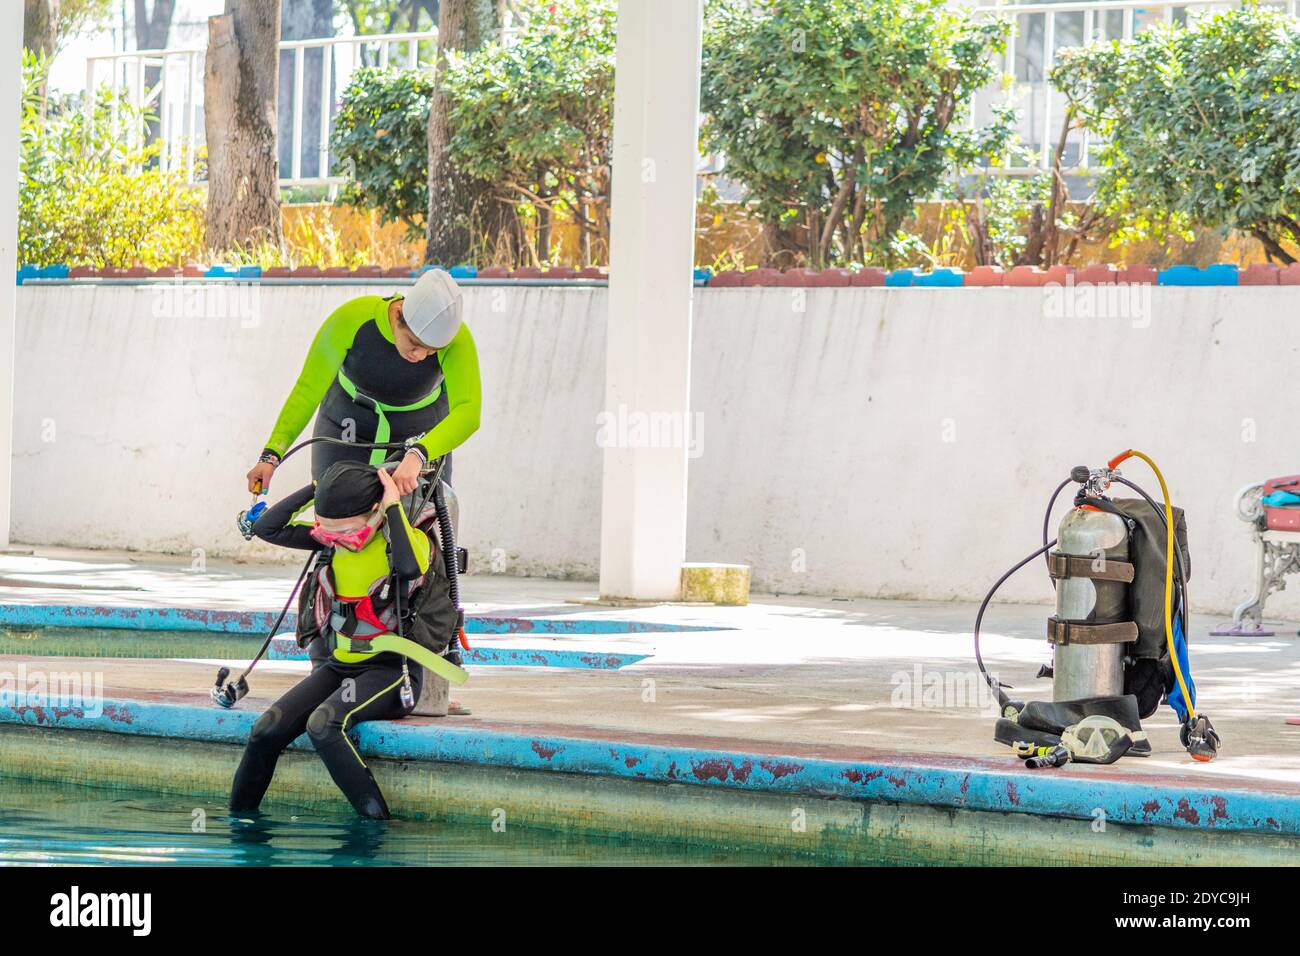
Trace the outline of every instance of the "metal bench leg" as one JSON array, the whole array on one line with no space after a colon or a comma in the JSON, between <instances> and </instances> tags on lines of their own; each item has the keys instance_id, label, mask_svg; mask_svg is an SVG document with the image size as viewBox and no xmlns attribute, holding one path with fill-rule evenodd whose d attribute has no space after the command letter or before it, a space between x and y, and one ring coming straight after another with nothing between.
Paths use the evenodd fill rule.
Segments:
<instances>
[{"instance_id":1,"label":"metal bench leg","mask_svg":"<svg viewBox=\"0 0 1300 956\"><path fill-rule=\"evenodd\" d=\"M1274 570L1277 556L1271 553L1275 547L1264 540L1262 535L1257 532L1253 535L1257 544L1256 559L1255 589L1253 596L1234 609L1233 624L1230 628L1219 628L1210 632L1212 636L1273 636L1275 632L1264 630L1262 626L1264 604L1269 593L1286 586L1284 580L1274 580Z\"/></svg>"}]
</instances>

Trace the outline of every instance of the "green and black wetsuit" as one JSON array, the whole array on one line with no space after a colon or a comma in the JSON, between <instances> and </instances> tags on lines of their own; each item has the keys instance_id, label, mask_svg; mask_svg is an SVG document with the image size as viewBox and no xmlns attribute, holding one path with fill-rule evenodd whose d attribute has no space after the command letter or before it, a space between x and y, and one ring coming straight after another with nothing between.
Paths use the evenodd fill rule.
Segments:
<instances>
[{"instance_id":1,"label":"green and black wetsuit","mask_svg":"<svg viewBox=\"0 0 1300 956\"><path fill-rule=\"evenodd\" d=\"M401 701L401 688L406 679L401 655L390 653L358 654L323 647L324 655L311 674L272 704L253 727L233 783L229 807L237 812L257 809L273 777L280 753L305 731L335 782L361 816L388 818L388 806L370 771L347 735L349 729L365 721L397 718L409 714L412 708ZM424 532L411 527L399 504L386 509L387 535L376 535L357 553L335 550L330 563L340 597L362 597L393 572L401 582L421 577L429 568L432 544ZM314 550L323 547L310 536L311 525L295 520L315 496L310 484L267 510L254 526L254 532L268 542L291 548ZM412 701L418 701L424 670L411 661Z\"/></svg>"},{"instance_id":2,"label":"green and black wetsuit","mask_svg":"<svg viewBox=\"0 0 1300 956\"><path fill-rule=\"evenodd\" d=\"M397 350L388 313L393 297L363 296L344 303L327 318L314 339L301 372L266 442L266 450L282 456L316 412L314 435L363 442L399 442L423 433L420 445L429 461L450 453L479 428L481 391L476 345L465 323L447 346L419 363L408 362ZM312 446L312 477L317 481L336 460L361 460L377 464L389 456L389 452L321 442ZM450 458L442 471L444 480L451 480Z\"/></svg>"}]
</instances>

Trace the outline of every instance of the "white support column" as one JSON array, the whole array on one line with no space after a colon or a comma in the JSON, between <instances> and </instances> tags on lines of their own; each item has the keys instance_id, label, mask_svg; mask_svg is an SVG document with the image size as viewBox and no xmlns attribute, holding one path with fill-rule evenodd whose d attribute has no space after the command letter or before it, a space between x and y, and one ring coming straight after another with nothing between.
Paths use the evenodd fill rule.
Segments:
<instances>
[{"instance_id":1,"label":"white support column","mask_svg":"<svg viewBox=\"0 0 1300 956\"><path fill-rule=\"evenodd\" d=\"M9 36L2 48L10 50L7 56L0 49L0 548L8 548L10 543L11 508L16 302L16 284L8 279L17 273L17 232L19 135L22 70L23 5L18 3L4 4L0 17L0 37Z\"/></svg>"},{"instance_id":2,"label":"white support column","mask_svg":"<svg viewBox=\"0 0 1300 956\"><path fill-rule=\"evenodd\" d=\"M702 12L700 0L621 0L618 11L613 139L610 275L605 409L597 424L603 455L600 594L604 597L671 601L680 595L680 568L685 559L690 373L695 187Z\"/></svg>"}]
</instances>

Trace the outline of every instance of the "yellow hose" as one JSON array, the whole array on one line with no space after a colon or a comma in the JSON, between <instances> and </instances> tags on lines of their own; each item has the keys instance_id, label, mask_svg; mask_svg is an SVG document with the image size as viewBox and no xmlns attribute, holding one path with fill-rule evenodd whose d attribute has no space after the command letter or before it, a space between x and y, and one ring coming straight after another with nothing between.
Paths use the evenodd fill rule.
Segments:
<instances>
[{"instance_id":1,"label":"yellow hose","mask_svg":"<svg viewBox=\"0 0 1300 956\"><path fill-rule=\"evenodd\" d=\"M1173 569L1175 557L1175 533L1174 518L1168 488L1161 472L1152 459L1142 452L1130 449L1110 461L1108 465L1112 470L1128 457L1136 457L1146 462L1154 472L1159 482L1163 497L1167 535L1165 593L1164 615L1167 644L1175 675L1191 720L1196 718L1196 712L1181 669L1174 640L1172 624L1172 597Z\"/></svg>"}]
</instances>

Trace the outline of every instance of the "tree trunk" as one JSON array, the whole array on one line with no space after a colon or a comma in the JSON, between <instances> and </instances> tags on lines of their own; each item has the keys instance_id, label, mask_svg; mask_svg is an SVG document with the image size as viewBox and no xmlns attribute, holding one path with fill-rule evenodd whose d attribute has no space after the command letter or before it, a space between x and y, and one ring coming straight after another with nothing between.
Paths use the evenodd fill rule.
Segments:
<instances>
[{"instance_id":1,"label":"tree trunk","mask_svg":"<svg viewBox=\"0 0 1300 956\"><path fill-rule=\"evenodd\" d=\"M761 264L766 267L785 269L791 268L799 264L804 255L805 250L796 231L773 223L764 223L762 229L764 240L764 252Z\"/></svg>"},{"instance_id":2,"label":"tree trunk","mask_svg":"<svg viewBox=\"0 0 1300 956\"><path fill-rule=\"evenodd\" d=\"M448 150L451 137L447 103L441 92L440 82L436 81L431 101L428 134L428 197L426 263L449 265L465 262L470 256L472 239L471 216L479 190L456 175L448 159ZM437 69L441 72L448 50L467 52L496 37L501 28L504 0L442 0L440 6Z\"/></svg>"},{"instance_id":3,"label":"tree trunk","mask_svg":"<svg viewBox=\"0 0 1300 956\"><path fill-rule=\"evenodd\" d=\"M60 12L60 0L24 0L24 46L33 52L52 57L57 49L57 30Z\"/></svg>"},{"instance_id":4,"label":"tree trunk","mask_svg":"<svg viewBox=\"0 0 1300 956\"><path fill-rule=\"evenodd\" d=\"M152 14L147 13L145 0L135 0L135 29L137 48L142 50L155 49L164 49L167 43L174 14L175 0L154 0Z\"/></svg>"},{"instance_id":5,"label":"tree trunk","mask_svg":"<svg viewBox=\"0 0 1300 956\"><path fill-rule=\"evenodd\" d=\"M206 219L207 247L217 251L267 241L281 246L283 237L280 213L276 143L280 0L226 0L226 14L210 17L205 73L205 125L208 148L208 199Z\"/></svg>"},{"instance_id":6,"label":"tree trunk","mask_svg":"<svg viewBox=\"0 0 1300 956\"><path fill-rule=\"evenodd\" d=\"M546 260L549 256L552 232L552 213L549 206L542 206L537 209L536 249L539 260Z\"/></svg>"},{"instance_id":7,"label":"tree trunk","mask_svg":"<svg viewBox=\"0 0 1300 956\"><path fill-rule=\"evenodd\" d=\"M165 49L167 44L174 12L174 0L154 0L152 16L146 11L146 0L134 0L136 48L142 50ZM146 92L157 85L161 77L161 67L151 66L144 70L145 90L140 91L142 103ZM155 118L146 123L145 142L152 143L160 134L160 119Z\"/></svg>"},{"instance_id":8,"label":"tree trunk","mask_svg":"<svg viewBox=\"0 0 1300 956\"><path fill-rule=\"evenodd\" d=\"M303 70L302 121L300 175L305 179L321 175L320 125L322 109L328 109L333 103L333 70L331 70L331 90L322 91L322 59L326 49L305 49L303 53ZM333 37L333 0L283 0L281 40L296 40ZM293 140L295 89L295 52L290 50L280 53L278 113L279 162L286 175L291 175L293 167Z\"/></svg>"}]
</instances>

